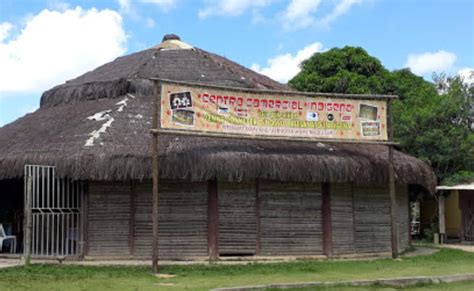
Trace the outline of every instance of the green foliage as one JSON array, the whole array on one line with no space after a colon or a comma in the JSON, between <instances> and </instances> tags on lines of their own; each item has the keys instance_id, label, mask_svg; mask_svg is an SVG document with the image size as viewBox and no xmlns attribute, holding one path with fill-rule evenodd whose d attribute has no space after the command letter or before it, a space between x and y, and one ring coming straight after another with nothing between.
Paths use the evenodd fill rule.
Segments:
<instances>
[{"instance_id":1,"label":"green foliage","mask_svg":"<svg viewBox=\"0 0 474 291\"><path fill-rule=\"evenodd\" d=\"M363 94L395 94L401 98L392 102L392 111L394 123L394 139L401 144L403 151L413 155L430 163L440 181L462 170L474 171L474 135L470 126L473 120L470 114L470 106L474 101L474 85L468 86L462 82L459 77L434 76L435 83L431 83L405 69L390 72L382 66L379 60L371 56L362 48L350 47L345 47L341 49L335 48L323 53L317 53L303 63L301 72L289 81L289 85L299 90L306 91Z\"/></svg>"},{"instance_id":2,"label":"green foliage","mask_svg":"<svg viewBox=\"0 0 474 291\"><path fill-rule=\"evenodd\" d=\"M470 171L461 171L457 173L446 179L442 182L443 185L452 186L460 184L465 184L474 183L474 172Z\"/></svg>"},{"instance_id":3,"label":"green foliage","mask_svg":"<svg viewBox=\"0 0 474 291\"><path fill-rule=\"evenodd\" d=\"M389 73L376 58L371 57L364 49L357 47L351 47L347 46L341 49L335 48L321 54L316 54L311 58L302 63L302 72L292 79L289 84L299 90L305 91L326 92L363 94L372 93L379 93L384 92L387 85L385 83Z\"/></svg>"}]
</instances>

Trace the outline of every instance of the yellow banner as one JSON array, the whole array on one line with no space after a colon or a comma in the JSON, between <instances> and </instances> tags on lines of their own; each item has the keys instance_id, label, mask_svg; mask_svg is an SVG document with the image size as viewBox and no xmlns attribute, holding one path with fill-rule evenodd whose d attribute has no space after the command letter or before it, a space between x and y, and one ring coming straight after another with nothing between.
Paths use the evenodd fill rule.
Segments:
<instances>
[{"instance_id":1,"label":"yellow banner","mask_svg":"<svg viewBox=\"0 0 474 291\"><path fill-rule=\"evenodd\" d=\"M267 136L293 138L360 140L387 141L387 100L366 100L349 98L313 96L307 97L300 94L282 93L250 92L228 89L164 83L161 89L161 125L162 129L168 129L252 136Z\"/></svg>"}]
</instances>

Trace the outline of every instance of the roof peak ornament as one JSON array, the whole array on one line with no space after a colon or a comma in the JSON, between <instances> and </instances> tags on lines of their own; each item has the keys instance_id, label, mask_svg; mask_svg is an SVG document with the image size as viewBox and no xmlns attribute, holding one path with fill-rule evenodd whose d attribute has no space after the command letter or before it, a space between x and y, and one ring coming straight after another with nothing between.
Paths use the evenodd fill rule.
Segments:
<instances>
[{"instance_id":1,"label":"roof peak ornament","mask_svg":"<svg viewBox=\"0 0 474 291\"><path fill-rule=\"evenodd\" d=\"M194 48L190 45L181 41L181 39L178 35L174 34L165 34L161 43L153 47L156 49L161 50L171 50L188 49L192 49Z\"/></svg>"}]
</instances>

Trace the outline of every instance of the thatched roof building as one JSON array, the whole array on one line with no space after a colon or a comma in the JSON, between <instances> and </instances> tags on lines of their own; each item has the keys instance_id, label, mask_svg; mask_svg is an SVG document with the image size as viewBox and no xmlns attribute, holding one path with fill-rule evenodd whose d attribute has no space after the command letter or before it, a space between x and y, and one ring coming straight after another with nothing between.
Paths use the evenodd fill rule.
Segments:
<instances>
[{"instance_id":1,"label":"thatched roof building","mask_svg":"<svg viewBox=\"0 0 474 291\"><path fill-rule=\"evenodd\" d=\"M123 223L130 226L130 234L126 246L109 249L111 255L119 253L147 254L148 249L139 251L144 242L133 238L141 233L149 239L149 223L142 224L146 231L137 226L141 218L133 213L140 213L140 204L146 209L151 189L148 182L151 178L151 128L155 87L150 77L203 84L243 88L268 89L289 91L288 87L220 56L185 44L175 36L168 36L161 45L122 57L43 93L40 109L0 128L0 180L22 179L26 164L55 166L58 175L76 180L88 181L90 200L99 199L89 206L100 205L100 209L88 210L89 220L97 219L87 237L90 241L86 254L110 254L101 247L95 248L94 239L104 245L104 241L98 238L99 234L111 227L98 212L110 206L111 211L123 211L124 204L113 204L114 199L99 200L104 196L93 196L93 193L122 193L123 189L113 183L120 181L134 181L133 185L144 183L139 193L148 193L145 200L130 194L132 207ZM206 182L216 180L224 183L246 183L257 180L306 185L337 184L334 189L342 185L354 193L359 184L370 193L368 202L381 196L380 209L387 209L383 186L388 180L388 155L386 146L372 144L295 142L164 135L160 137L160 178L166 181L188 181L192 187L183 184L177 186L191 198L202 190L207 193ZM396 184L401 185L417 184L432 192L437 182L428 164L396 150L395 155ZM277 254L278 248L265 249L265 233L262 233L262 253ZM310 251L296 248L294 254L321 254L319 247ZM297 197L313 186L297 186L293 197ZM270 182L257 183L263 192L273 187ZM362 252L386 251L386 244L377 249L372 243L372 248ZM310 196L301 196L303 208L310 204ZM367 185L378 185L379 192L368 191ZM111 235L106 241L115 243L122 238ZM371 226L372 240L378 230ZM226 253L240 253L231 247ZM222 250L230 241L221 241ZM203 254L198 251L189 251L193 255ZM113 215L114 223L121 218ZM195 241L203 242L206 238L201 237ZM357 194L352 194L353 206ZM352 224L358 218L354 213ZM247 253L246 249L239 249L241 253ZM284 244L283 249L292 249ZM165 189L173 188L164 184ZM354 230L352 240L356 240ZM341 245L341 255L345 248Z\"/></svg>"},{"instance_id":2,"label":"thatched roof building","mask_svg":"<svg viewBox=\"0 0 474 291\"><path fill-rule=\"evenodd\" d=\"M288 90L288 87L224 58L197 48L172 49L158 46L153 48L119 58L94 70L47 91L41 96L41 108L0 129L0 179L22 177L24 164L44 164L57 166L58 172L75 179L113 180L136 179L141 180L151 178L150 151L153 83L147 79L154 77L180 81L245 88ZM277 179L287 181L381 183L387 180L387 151L386 146L349 144L320 144L305 142L276 142L240 140L222 140L218 138L163 136L160 141L162 173L163 178L202 181L215 178L238 180L253 178ZM424 163L398 151L395 156L396 176L400 183L418 184L433 192L435 183L430 167ZM111 122L91 145L86 145L92 133L99 130L107 119ZM105 112L103 117L91 118L99 112Z\"/></svg>"}]
</instances>

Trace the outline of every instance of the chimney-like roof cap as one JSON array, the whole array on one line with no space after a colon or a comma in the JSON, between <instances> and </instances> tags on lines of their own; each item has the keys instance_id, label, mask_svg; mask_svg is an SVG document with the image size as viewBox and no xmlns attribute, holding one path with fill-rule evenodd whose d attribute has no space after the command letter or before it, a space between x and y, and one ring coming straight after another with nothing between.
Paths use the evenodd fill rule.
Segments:
<instances>
[{"instance_id":1,"label":"chimney-like roof cap","mask_svg":"<svg viewBox=\"0 0 474 291\"><path fill-rule=\"evenodd\" d=\"M170 40L176 40L180 41L181 40L179 36L175 34L167 34L163 36L162 42L164 42Z\"/></svg>"}]
</instances>

